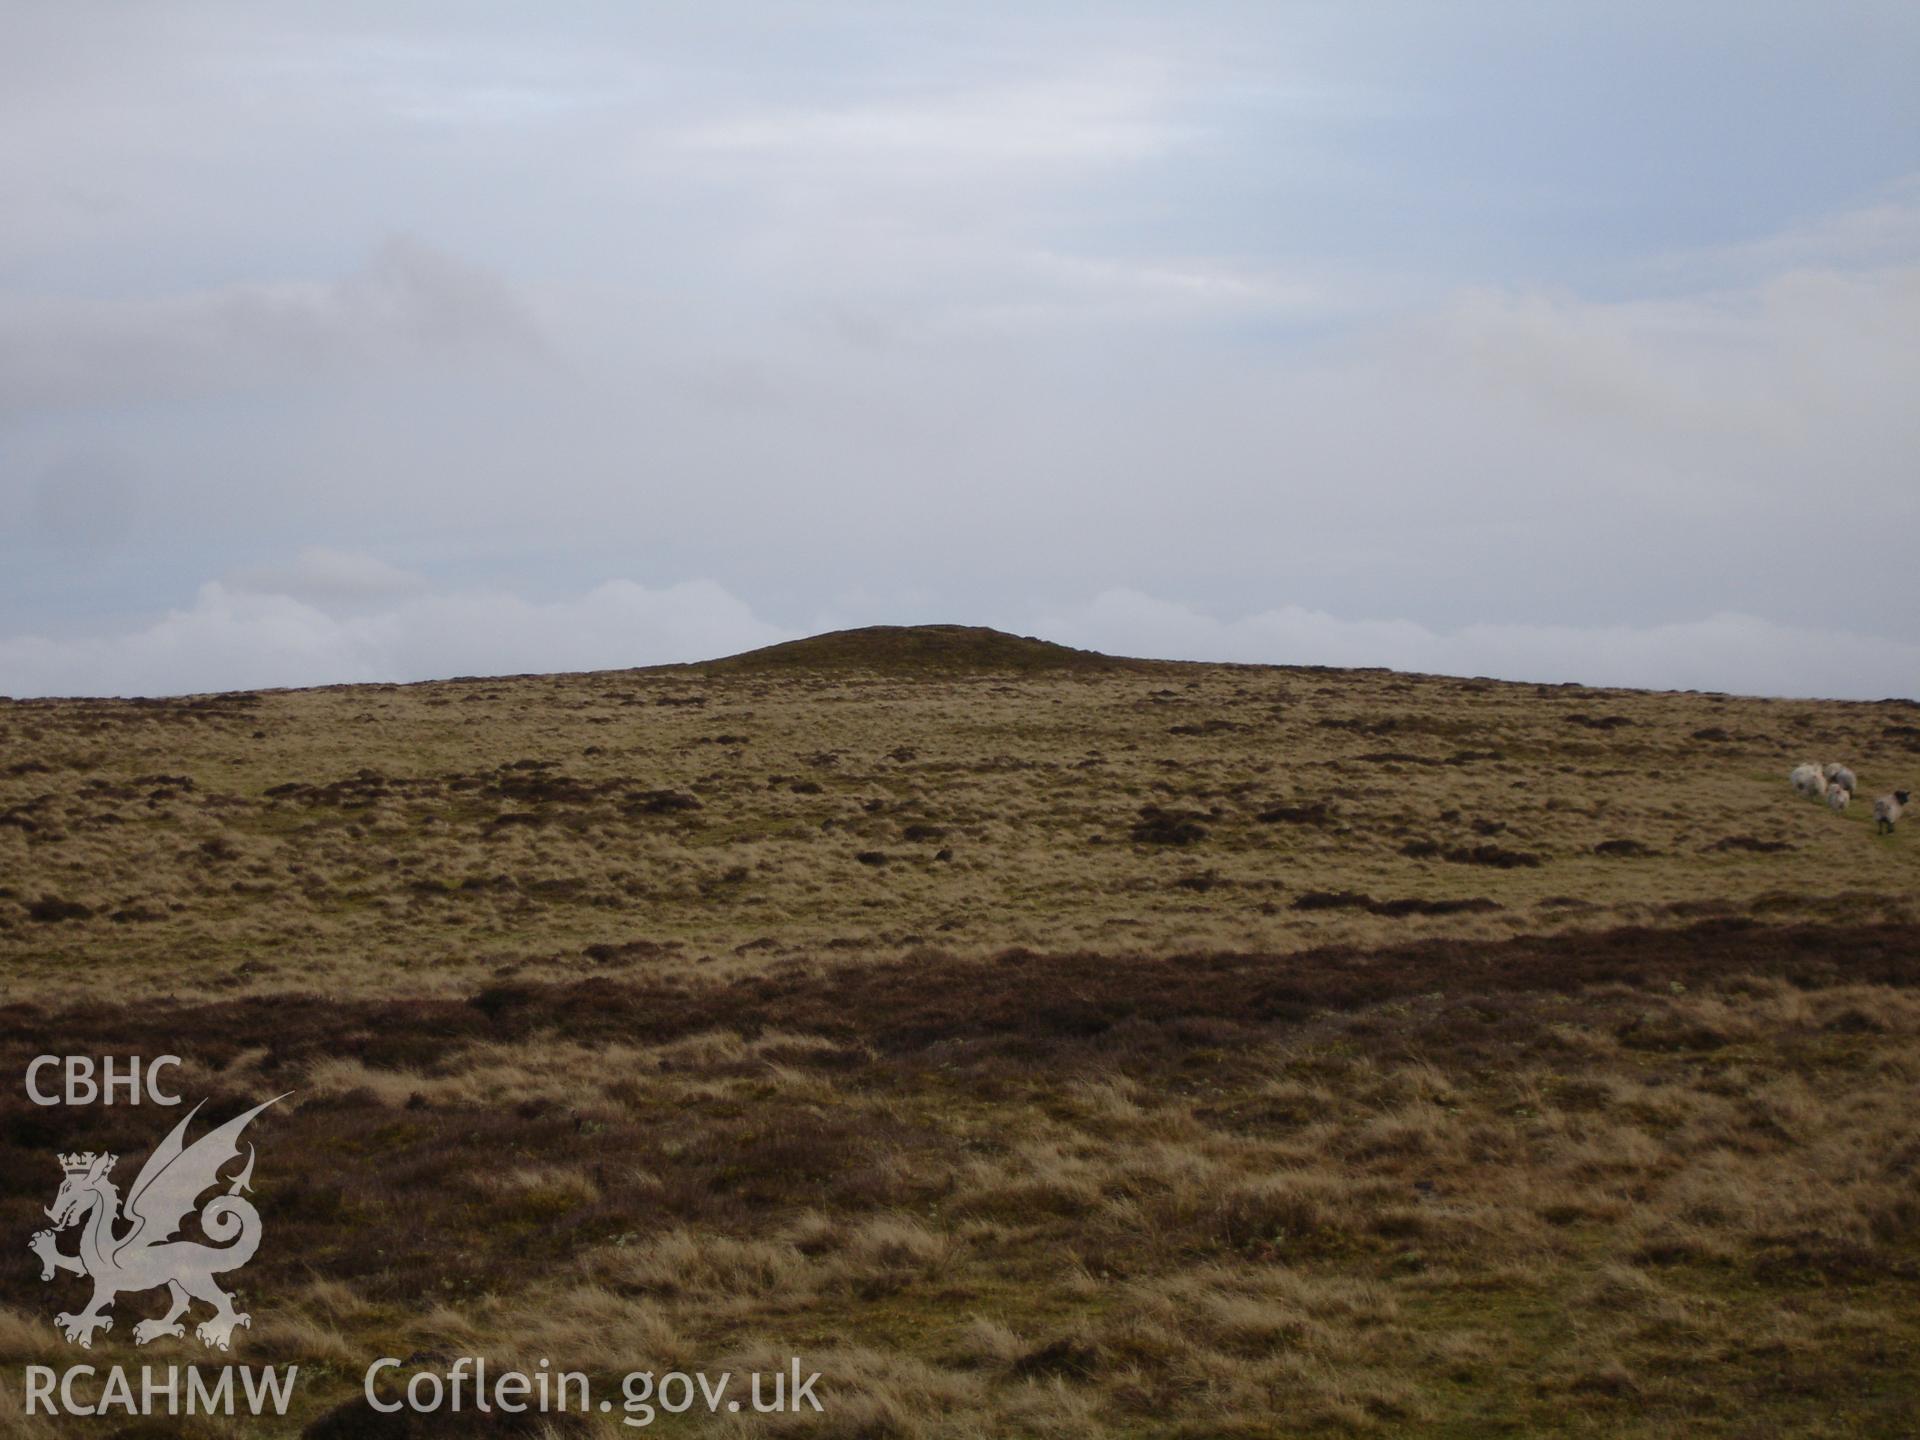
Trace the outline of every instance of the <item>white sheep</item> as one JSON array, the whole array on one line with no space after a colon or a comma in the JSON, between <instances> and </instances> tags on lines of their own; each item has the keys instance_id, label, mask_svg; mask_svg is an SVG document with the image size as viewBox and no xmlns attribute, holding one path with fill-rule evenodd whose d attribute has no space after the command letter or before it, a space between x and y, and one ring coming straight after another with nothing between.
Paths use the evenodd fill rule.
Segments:
<instances>
[{"instance_id":1,"label":"white sheep","mask_svg":"<svg viewBox=\"0 0 1920 1440\"><path fill-rule=\"evenodd\" d=\"M1902 790L1883 795L1875 800L1873 810L1877 833L1890 833L1895 829L1895 824L1911 801L1910 792Z\"/></svg>"},{"instance_id":2,"label":"white sheep","mask_svg":"<svg viewBox=\"0 0 1920 1440\"><path fill-rule=\"evenodd\" d=\"M1789 775L1790 784L1798 792L1810 798L1821 798L1827 793L1828 783L1820 768L1809 762L1796 767Z\"/></svg>"},{"instance_id":3,"label":"white sheep","mask_svg":"<svg viewBox=\"0 0 1920 1440\"><path fill-rule=\"evenodd\" d=\"M1850 803L1851 791L1835 781L1830 787L1827 796L1827 803L1830 809L1837 813L1844 812Z\"/></svg>"},{"instance_id":4,"label":"white sheep","mask_svg":"<svg viewBox=\"0 0 1920 1440\"><path fill-rule=\"evenodd\" d=\"M1854 772L1845 765L1837 762L1828 762L1823 768L1823 773L1830 783L1843 788L1849 792L1857 790L1857 780Z\"/></svg>"}]
</instances>

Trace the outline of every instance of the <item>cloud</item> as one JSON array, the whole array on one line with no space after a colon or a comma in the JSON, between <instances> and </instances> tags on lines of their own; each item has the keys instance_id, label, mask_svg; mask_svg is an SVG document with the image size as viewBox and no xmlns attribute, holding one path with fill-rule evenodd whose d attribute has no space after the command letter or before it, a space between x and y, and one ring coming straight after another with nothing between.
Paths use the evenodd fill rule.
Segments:
<instances>
[{"instance_id":1,"label":"cloud","mask_svg":"<svg viewBox=\"0 0 1920 1440\"><path fill-rule=\"evenodd\" d=\"M307 546L289 564L254 568L235 573L226 583L236 592L286 597L324 608L344 604L384 600L425 590L425 579L370 555L318 546Z\"/></svg>"},{"instance_id":2,"label":"cloud","mask_svg":"<svg viewBox=\"0 0 1920 1440\"><path fill-rule=\"evenodd\" d=\"M608 581L574 598L540 602L494 589L416 594L379 608L332 609L285 592L331 586L336 600L358 580L363 598L369 581L406 575L367 557L309 552L274 583L257 574L243 586L214 581L201 586L192 605L120 635L74 639L25 636L0 640L0 692L20 697L69 694L171 694L336 683L416 680L457 675L612 669L710 658L791 638L713 582L694 581L653 589L625 580Z\"/></svg>"},{"instance_id":3,"label":"cloud","mask_svg":"<svg viewBox=\"0 0 1920 1440\"><path fill-rule=\"evenodd\" d=\"M304 383L487 353L537 354L543 344L531 314L503 282L476 267L405 238L383 242L359 270L331 283L236 284L156 298L84 299L0 293L0 416L57 407L106 405Z\"/></svg>"},{"instance_id":4,"label":"cloud","mask_svg":"<svg viewBox=\"0 0 1920 1440\"><path fill-rule=\"evenodd\" d=\"M1872 699L1911 695L1920 676L1920 644L1834 630L1783 624L1734 612L1649 627L1480 624L1442 633L1410 620L1348 620L1296 604L1227 620L1131 589L1113 589L1080 606L1057 610L1034 620L1040 634L1063 643L1154 658L1344 666L1382 666L1401 671L1653 689L1697 689L1761 695Z\"/></svg>"},{"instance_id":5,"label":"cloud","mask_svg":"<svg viewBox=\"0 0 1920 1440\"><path fill-rule=\"evenodd\" d=\"M1699 282L1732 276L1751 282L1793 270L1871 268L1911 261L1920 251L1920 172L1889 181L1859 203L1803 218L1764 235L1730 244L1663 256L1647 265L1648 273Z\"/></svg>"},{"instance_id":6,"label":"cloud","mask_svg":"<svg viewBox=\"0 0 1920 1440\"><path fill-rule=\"evenodd\" d=\"M119 455L93 448L66 454L46 467L30 488L26 513L36 540L64 549L92 547L116 542L128 536L135 526L140 495L134 467Z\"/></svg>"},{"instance_id":7,"label":"cloud","mask_svg":"<svg viewBox=\"0 0 1920 1440\"><path fill-rule=\"evenodd\" d=\"M1474 289L1461 292L1435 316L1434 344L1485 390L1526 404L1530 416L1615 427L1617 438L1707 436L1729 448L1743 439L1769 444L1806 438L1809 426L1843 427L1865 412L1905 424L1908 408L1891 403L1920 379L1920 263L1867 269L1789 270L1755 284L1659 300L1596 301L1542 291Z\"/></svg>"},{"instance_id":8,"label":"cloud","mask_svg":"<svg viewBox=\"0 0 1920 1440\"><path fill-rule=\"evenodd\" d=\"M657 588L614 579L573 597L539 602L502 590L432 590L420 578L366 555L309 548L289 564L201 586L192 605L119 635L80 639L0 638L0 692L22 697L58 694L166 694L349 682L408 681L455 675L578 671L708 659L796 637L801 632L769 622L721 585L706 579ZM1228 619L1132 589L1115 588L1082 603L1041 611L1022 608L997 617L1004 628L1111 653L1154 658L1354 667L1645 688L1874 699L1910 692L1920 671L1920 644L1726 613L1674 624L1590 627L1496 623L1442 631L1405 619L1352 620L1294 604ZM885 599L845 600L836 625L898 620Z\"/></svg>"},{"instance_id":9,"label":"cloud","mask_svg":"<svg viewBox=\"0 0 1920 1440\"><path fill-rule=\"evenodd\" d=\"M956 86L916 97L797 108L756 110L686 128L670 138L670 144L706 157L765 158L874 172L933 167L948 181L956 170L986 172L999 181L1028 171L1132 162L1160 157L1180 142L1184 132L1164 115L1169 88L1162 66L1131 60L1045 76L1038 80L1015 84Z\"/></svg>"},{"instance_id":10,"label":"cloud","mask_svg":"<svg viewBox=\"0 0 1920 1440\"><path fill-rule=\"evenodd\" d=\"M358 8L290 24L270 7L155 6L102 26L71 6L23 11L0 65L0 634L60 635L174 604L194 635L259 633L276 614L312 661L271 671L306 680L432 663L372 629L383 615L420 625L446 589L337 558L382 543L488 595L573 595L597 576L706 576L786 626L849 591L930 597L922 614L969 619L1131 587L1229 618L1300 604L1334 617L1399 616L1450 642L1484 622L1633 635L1744 614L1819 632L1820 664L1857 657L1820 688L1880 686L1882 652L1837 636L1920 642L1903 555L1920 529L1920 219L1912 171L1914 7L1862 29L1783 12L1755 28L1740 7L1534 21L1507 4L1430 14L1419 7L925 5L878 23L873 7L830 2L781 13L778 45L745 45L715 7L582 7L557 20ZM208 683L207 642L137 673L144 689ZM68 684L131 686L125 636ZM574 664L564 653L493 658L476 641L467 668ZM1670 640L1678 656L1742 642L1726 627ZM1778 55L1810 57L1806 84L1782 93ZM293 537L332 552L256 568Z\"/></svg>"}]
</instances>

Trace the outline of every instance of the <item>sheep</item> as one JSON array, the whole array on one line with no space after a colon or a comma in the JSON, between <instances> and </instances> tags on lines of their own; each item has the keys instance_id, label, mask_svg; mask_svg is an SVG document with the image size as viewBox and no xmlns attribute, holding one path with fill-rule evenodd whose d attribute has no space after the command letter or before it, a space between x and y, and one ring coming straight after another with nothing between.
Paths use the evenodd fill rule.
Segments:
<instances>
[{"instance_id":1,"label":"sheep","mask_svg":"<svg viewBox=\"0 0 1920 1440\"><path fill-rule=\"evenodd\" d=\"M1827 793L1828 783L1819 767L1809 762L1796 767L1789 775L1790 783L1796 791L1809 798L1821 798Z\"/></svg>"},{"instance_id":2,"label":"sheep","mask_svg":"<svg viewBox=\"0 0 1920 1440\"><path fill-rule=\"evenodd\" d=\"M1883 795L1874 801L1873 811L1876 824L1876 833L1891 833L1895 829L1895 824L1911 801L1910 792L1903 790Z\"/></svg>"},{"instance_id":3,"label":"sheep","mask_svg":"<svg viewBox=\"0 0 1920 1440\"><path fill-rule=\"evenodd\" d=\"M1823 768L1823 773L1830 783L1845 789L1850 793L1858 789L1855 773L1845 765L1837 762L1828 762Z\"/></svg>"},{"instance_id":4,"label":"sheep","mask_svg":"<svg viewBox=\"0 0 1920 1440\"><path fill-rule=\"evenodd\" d=\"M1837 813L1844 812L1850 803L1852 791L1836 782L1831 785L1827 795L1827 803L1830 809Z\"/></svg>"}]
</instances>

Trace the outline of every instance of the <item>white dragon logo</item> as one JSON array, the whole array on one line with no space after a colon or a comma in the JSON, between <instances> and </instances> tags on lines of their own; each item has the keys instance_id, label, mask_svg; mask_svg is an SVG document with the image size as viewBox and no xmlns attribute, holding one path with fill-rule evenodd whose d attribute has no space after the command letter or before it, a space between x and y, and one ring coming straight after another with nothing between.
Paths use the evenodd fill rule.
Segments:
<instances>
[{"instance_id":1,"label":"white dragon logo","mask_svg":"<svg viewBox=\"0 0 1920 1440\"><path fill-rule=\"evenodd\" d=\"M122 1206L117 1187L108 1178L118 1156L90 1152L59 1156L66 1177L46 1214L54 1228L36 1232L28 1246L41 1259L43 1281L62 1271L89 1276L95 1289L84 1311L56 1315L56 1325L68 1341L90 1349L95 1331L111 1331L113 1321L107 1310L119 1293L168 1288L172 1302L165 1316L136 1323L133 1338L142 1345L162 1336L184 1337L180 1318L194 1298L215 1306L215 1315L196 1326L196 1336L207 1346L228 1351L235 1326L250 1326L250 1315L234 1310L231 1297L215 1284L212 1276L239 1269L256 1253L262 1228L258 1212L239 1192L250 1187L255 1154L249 1143L245 1169L224 1181L218 1171L239 1155L239 1137L247 1124L285 1094L251 1109L185 1146L184 1134L201 1105L196 1105L145 1161ZM199 1226L213 1245L176 1237L204 1191L224 1182L228 1192L211 1198L198 1212ZM56 1249L56 1232L84 1221L77 1254L65 1254Z\"/></svg>"}]
</instances>

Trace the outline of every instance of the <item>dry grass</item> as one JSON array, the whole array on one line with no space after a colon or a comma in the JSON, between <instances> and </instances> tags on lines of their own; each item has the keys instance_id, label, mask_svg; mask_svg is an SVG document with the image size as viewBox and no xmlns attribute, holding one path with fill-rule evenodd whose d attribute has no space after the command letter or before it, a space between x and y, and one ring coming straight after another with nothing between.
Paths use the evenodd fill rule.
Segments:
<instances>
[{"instance_id":1,"label":"dry grass","mask_svg":"<svg viewBox=\"0 0 1920 1440\"><path fill-rule=\"evenodd\" d=\"M243 1082L300 1092L263 1144L259 1189L275 1241L246 1272L262 1313L249 1352L310 1368L313 1404L347 1394L365 1356L485 1354L504 1365L554 1355L608 1383L629 1368L747 1369L779 1350L826 1372L835 1409L800 1434L1268 1434L1276 1414L1296 1433L1901 1434L1917 1414L1911 1362L1919 1349L1920 953L1864 931L1641 933L1645 981L1525 985L1518 965L1418 970L1424 952L1370 952L1369 967L1423 981L1417 993L1356 997L1340 955L1304 957L1288 968L1306 1015L1204 1022L1197 1008L1222 982L1199 966L1188 1003L1172 990L1093 1033L1071 1009L958 1033L897 1024L886 986L841 1018L873 1045L715 1029L735 985L695 987L661 1039L582 1040L635 1014L617 986L523 992L482 1030L438 1039L430 1065L413 1059L431 1010L81 1007L51 1021L89 1047L187 1032L236 1053ZM56 1177L22 1103L8 1103L0 1225L25 1231ZM20 1255L6 1281L23 1303L0 1317L0 1353L17 1362L58 1356ZM937 1015L944 996L973 994L994 1020L993 965L923 956L912 970ZM1167 962L1109 957L1112 994L1130 996L1129 970L1164 979ZM20 1061L46 1016L0 1034L0 1064ZM99 1141L139 1148L141 1112L119 1111ZM795 1013L838 980L788 979Z\"/></svg>"},{"instance_id":2,"label":"dry grass","mask_svg":"<svg viewBox=\"0 0 1920 1440\"><path fill-rule=\"evenodd\" d=\"M1905 834L1877 843L1863 809L1841 818L1788 792L1784 772L1801 758L1845 757L1871 792L1907 783L1919 769L1911 705L1798 702L1507 685L1392 674L1195 665L1012 674L665 670L141 702L21 702L0 706L0 952L17 987L59 989L76 966L140 993L249 993L311 984L363 993L451 993L505 970L590 972L607 965L739 973L799 954L902 956L923 945L982 955L1002 948L1272 951L1442 935L1487 938L1748 913L1783 920L1913 916L1914 859Z\"/></svg>"},{"instance_id":3,"label":"dry grass","mask_svg":"<svg viewBox=\"0 0 1920 1440\"><path fill-rule=\"evenodd\" d=\"M0 705L0 1069L41 1051L183 1053L182 1087L228 1114L265 1093L298 1092L261 1130L257 1188L269 1238L246 1272L245 1358L303 1365L302 1423L353 1393L372 1356L550 1358L611 1388L626 1369L820 1369L828 1413L777 1423L724 1416L668 1432L829 1436L1904 1435L1920 1431L1920 967L1911 840L1793 798L1783 777L1799 758L1843 758L1887 788L1913 773L1909 708L1519 687L1388 674L1075 663L1013 672L741 666L139 703ZM0 1092L0 1236L30 1234L72 1142L144 1155L152 1111L50 1115ZM0 1244L0 1385L63 1355L31 1257ZM118 1326L94 1362L192 1359L175 1341L136 1351ZM65 1434L0 1397L0 1435Z\"/></svg>"}]
</instances>

